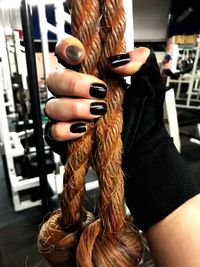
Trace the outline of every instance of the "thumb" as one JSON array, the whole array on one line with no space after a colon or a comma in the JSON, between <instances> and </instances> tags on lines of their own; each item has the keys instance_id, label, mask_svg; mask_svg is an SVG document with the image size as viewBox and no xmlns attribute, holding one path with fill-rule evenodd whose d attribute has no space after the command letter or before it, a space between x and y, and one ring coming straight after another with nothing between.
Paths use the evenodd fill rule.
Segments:
<instances>
[{"instance_id":1,"label":"thumb","mask_svg":"<svg viewBox=\"0 0 200 267\"><path fill-rule=\"evenodd\" d=\"M124 76L131 76L135 74L140 69L143 64L145 64L148 57L150 53L150 49L149 49L145 47L139 47L127 53L123 54L115 55L111 57L108 58L108 60L111 70L119 75Z\"/></svg>"},{"instance_id":2,"label":"thumb","mask_svg":"<svg viewBox=\"0 0 200 267\"><path fill-rule=\"evenodd\" d=\"M85 56L85 50L83 44L76 38L72 36L70 36L70 37L59 40L59 41L56 45L55 50L55 54L59 60L60 63L65 66L65 63L72 66L77 65L81 63Z\"/></svg>"}]
</instances>

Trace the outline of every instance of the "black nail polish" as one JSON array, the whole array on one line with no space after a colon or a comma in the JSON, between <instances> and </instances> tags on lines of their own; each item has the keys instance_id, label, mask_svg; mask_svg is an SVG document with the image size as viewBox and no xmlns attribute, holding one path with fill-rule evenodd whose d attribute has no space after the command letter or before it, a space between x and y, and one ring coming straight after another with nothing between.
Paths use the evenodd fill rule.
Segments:
<instances>
[{"instance_id":1,"label":"black nail polish","mask_svg":"<svg viewBox=\"0 0 200 267\"><path fill-rule=\"evenodd\" d=\"M90 107L90 113L94 115L103 115L107 112L107 108L106 103L102 102L95 102L91 104Z\"/></svg>"},{"instance_id":2,"label":"black nail polish","mask_svg":"<svg viewBox=\"0 0 200 267\"><path fill-rule=\"evenodd\" d=\"M58 63L59 63L66 68L69 69L73 70L78 72L80 67L80 64L78 64L80 62L77 62L77 64L78 65L74 65L68 64L65 60L61 59L55 52L55 55L57 59ZM74 62L75 64L76 64L76 62Z\"/></svg>"},{"instance_id":3,"label":"black nail polish","mask_svg":"<svg viewBox=\"0 0 200 267\"><path fill-rule=\"evenodd\" d=\"M70 131L73 133L82 133L86 132L86 124L84 123L74 123L76 124L72 124L70 128Z\"/></svg>"},{"instance_id":4,"label":"black nail polish","mask_svg":"<svg viewBox=\"0 0 200 267\"><path fill-rule=\"evenodd\" d=\"M101 99L105 98L105 97L107 93L107 87L103 84L97 83L93 83L90 88L90 96Z\"/></svg>"},{"instance_id":5,"label":"black nail polish","mask_svg":"<svg viewBox=\"0 0 200 267\"><path fill-rule=\"evenodd\" d=\"M108 61L113 68L114 68L125 65L126 64L130 62L131 60L131 59L128 53L124 54L121 54L113 56L108 58Z\"/></svg>"},{"instance_id":6,"label":"black nail polish","mask_svg":"<svg viewBox=\"0 0 200 267\"><path fill-rule=\"evenodd\" d=\"M66 55L70 60L74 62L74 63L79 62L80 57L83 55L83 51L78 47L74 46L68 46L66 49Z\"/></svg>"}]
</instances>

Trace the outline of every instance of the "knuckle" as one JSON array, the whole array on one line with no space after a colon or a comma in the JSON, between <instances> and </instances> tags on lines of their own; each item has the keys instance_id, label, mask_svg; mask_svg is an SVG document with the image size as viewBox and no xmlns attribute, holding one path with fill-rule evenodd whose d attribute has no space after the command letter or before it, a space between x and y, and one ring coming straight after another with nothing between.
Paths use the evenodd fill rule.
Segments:
<instances>
[{"instance_id":1,"label":"knuckle","mask_svg":"<svg viewBox=\"0 0 200 267\"><path fill-rule=\"evenodd\" d=\"M51 130L51 136L57 141L62 141L63 138L62 133L60 130L60 128L57 124L53 124L55 125L52 125Z\"/></svg>"},{"instance_id":2,"label":"knuckle","mask_svg":"<svg viewBox=\"0 0 200 267\"><path fill-rule=\"evenodd\" d=\"M47 85L50 90L52 88L52 84L54 79L53 80L54 74L53 70L52 72L49 73L47 77Z\"/></svg>"},{"instance_id":3,"label":"knuckle","mask_svg":"<svg viewBox=\"0 0 200 267\"><path fill-rule=\"evenodd\" d=\"M46 114L50 117L52 116L50 115L54 113L55 106L52 100L49 100L46 104L44 110Z\"/></svg>"},{"instance_id":4,"label":"knuckle","mask_svg":"<svg viewBox=\"0 0 200 267\"><path fill-rule=\"evenodd\" d=\"M73 103L71 105L71 117L74 118L78 118L80 113L79 104L78 106L77 102Z\"/></svg>"},{"instance_id":5,"label":"knuckle","mask_svg":"<svg viewBox=\"0 0 200 267\"><path fill-rule=\"evenodd\" d=\"M49 100L45 105L44 110L45 114L49 116Z\"/></svg>"},{"instance_id":6,"label":"knuckle","mask_svg":"<svg viewBox=\"0 0 200 267\"><path fill-rule=\"evenodd\" d=\"M71 93L77 95L80 90L80 86L82 82L82 79L80 77L76 77L76 78L71 84Z\"/></svg>"}]
</instances>

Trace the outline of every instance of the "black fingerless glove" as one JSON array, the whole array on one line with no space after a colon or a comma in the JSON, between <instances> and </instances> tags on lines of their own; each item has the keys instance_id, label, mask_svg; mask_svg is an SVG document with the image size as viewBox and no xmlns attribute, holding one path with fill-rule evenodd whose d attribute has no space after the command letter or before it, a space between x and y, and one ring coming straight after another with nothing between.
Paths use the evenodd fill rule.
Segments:
<instances>
[{"instance_id":1,"label":"black fingerless glove","mask_svg":"<svg viewBox=\"0 0 200 267\"><path fill-rule=\"evenodd\" d=\"M145 63L137 73L132 76L131 80L131 84L126 91L123 108L124 116L123 118L124 122L123 132L122 136L124 149L124 161L132 149L139 143L143 143L143 139L150 137L152 137L151 133L157 130L158 126L163 127L163 104L165 92L165 87L161 77L159 68L153 51L151 51L146 63Z\"/></svg>"},{"instance_id":2,"label":"black fingerless glove","mask_svg":"<svg viewBox=\"0 0 200 267\"><path fill-rule=\"evenodd\" d=\"M125 183L125 192L126 202L138 228L144 231L157 222L165 217L187 200L199 192L200 190L194 182L184 161L176 149L163 124L163 104L165 92L165 87L163 83L154 53L151 51L150 55L146 63L142 67L139 72L132 77L130 86L127 90L124 101L124 115L123 142L124 146L123 157L123 169L126 178Z\"/></svg>"},{"instance_id":3,"label":"black fingerless glove","mask_svg":"<svg viewBox=\"0 0 200 267\"><path fill-rule=\"evenodd\" d=\"M124 114L124 124L122 136L123 144L123 169L125 176L125 194L127 206L134 217L137 227L144 231L157 222L166 216L183 203L190 198L200 192L200 189L195 184L185 163L176 149L163 124L163 103L165 95L165 87L163 83L154 53L151 51L147 61L135 75L131 78L131 84L126 90L123 109ZM66 162L66 142L58 142L52 139L49 133L50 123L45 127L45 138L47 142L54 151L61 155L62 161Z\"/></svg>"}]
</instances>

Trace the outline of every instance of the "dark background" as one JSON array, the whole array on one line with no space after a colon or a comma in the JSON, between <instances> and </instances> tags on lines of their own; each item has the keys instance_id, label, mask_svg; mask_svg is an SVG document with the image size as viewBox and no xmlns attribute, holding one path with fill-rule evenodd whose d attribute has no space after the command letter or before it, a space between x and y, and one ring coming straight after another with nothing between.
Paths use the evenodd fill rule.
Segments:
<instances>
[{"instance_id":1,"label":"dark background","mask_svg":"<svg viewBox=\"0 0 200 267\"><path fill-rule=\"evenodd\" d=\"M171 4L171 19L169 23L168 34L169 38L170 37L174 35L193 34L199 34L200 30L200 2L197 0L180 0L182 1L173 0Z\"/></svg>"}]
</instances>

